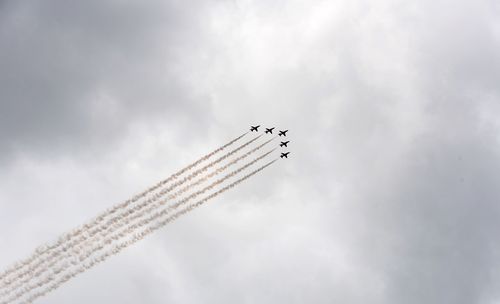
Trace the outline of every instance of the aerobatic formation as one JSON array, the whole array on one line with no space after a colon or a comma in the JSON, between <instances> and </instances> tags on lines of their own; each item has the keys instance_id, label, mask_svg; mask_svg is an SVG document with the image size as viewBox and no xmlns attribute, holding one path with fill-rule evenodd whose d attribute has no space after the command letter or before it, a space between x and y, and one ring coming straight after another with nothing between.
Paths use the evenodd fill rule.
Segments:
<instances>
[{"instance_id":1,"label":"aerobatic formation","mask_svg":"<svg viewBox=\"0 0 500 304\"><path fill-rule=\"evenodd\" d=\"M72 278L102 262L162 227L260 172L281 158L288 158L289 152L281 152L279 158L274 154L276 149L286 147L290 141L281 141L278 147L272 147L271 143L278 137L286 137L287 130L279 130L278 136L264 138L273 134L274 127L266 129L264 133L251 138L261 125L251 126L250 130L204 156L177 172L130 199L106 210L92 220L61 236L53 242L40 246L29 256L0 273L0 304L21 303L30 303L56 289Z\"/></svg>"},{"instance_id":2,"label":"aerobatic formation","mask_svg":"<svg viewBox=\"0 0 500 304\"><path fill-rule=\"evenodd\" d=\"M287 134L288 130L279 130L279 134L278 134L281 138L281 136L286 137L286 132ZM250 131L253 132L258 132L258 128L261 126L259 125L255 126L251 126ZM271 127L273 128L266 128L265 134L272 134L272 133L275 128L276 127ZM282 152L280 156L280 158L288 158L288 154L291 152ZM280 147L287 147L287 145L290 141L284 141L280 142Z\"/></svg>"}]
</instances>

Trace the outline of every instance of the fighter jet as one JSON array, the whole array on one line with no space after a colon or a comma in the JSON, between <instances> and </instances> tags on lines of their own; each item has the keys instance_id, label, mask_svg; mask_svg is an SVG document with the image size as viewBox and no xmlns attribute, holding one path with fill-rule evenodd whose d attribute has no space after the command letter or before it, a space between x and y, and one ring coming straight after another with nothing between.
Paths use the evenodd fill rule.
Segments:
<instances>
[{"instance_id":1,"label":"fighter jet","mask_svg":"<svg viewBox=\"0 0 500 304\"><path fill-rule=\"evenodd\" d=\"M285 153L281 153L280 159L281 158L288 158L288 154L291 152L287 152Z\"/></svg>"},{"instance_id":2,"label":"fighter jet","mask_svg":"<svg viewBox=\"0 0 500 304\"><path fill-rule=\"evenodd\" d=\"M288 141L284 142L282 142L280 143L280 147L287 147L287 144L290 142Z\"/></svg>"},{"instance_id":3,"label":"fighter jet","mask_svg":"<svg viewBox=\"0 0 500 304\"><path fill-rule=\"evenodd\" d=\"M272 134L272 132L274 128L275 127L271 128L266 128L265 134L266 133L267 134L268 133Z\"/></svg>"},{"instance_id":4,"label":"fighter jet","mask_svg":"<svg viewBox=\"0 0 500 304\"><path fill-rule=\"evenodd\" d=\"M258 128L261 126L259 125L255 126L251 126L251 129L250 129L253 133L253 131L258 132Z\"/></svg>"},{"instance_id":5,"label":"fighter jet","mask_svg":"<svg viewBox=\"0 0 500 304\"><path fill-rule=\"evenodd\" d=\"M279 136L286 136L286 132L288 132L288 130L281 131L280 129L279 134Z\"/></svg>"}]
</instances>

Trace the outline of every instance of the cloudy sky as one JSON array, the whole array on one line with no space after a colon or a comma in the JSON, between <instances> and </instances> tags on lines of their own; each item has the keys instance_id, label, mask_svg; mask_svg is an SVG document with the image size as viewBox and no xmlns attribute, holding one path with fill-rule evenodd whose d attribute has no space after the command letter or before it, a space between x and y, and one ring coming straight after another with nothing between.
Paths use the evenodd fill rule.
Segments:
<instances>
[{"instance_id":1,"label":"cloudy sky","mask_svg":"<svg viewBox=\"0 0 500 304\"><path fill-rule=\"evenodd\" d=\"M459 303L500 304L500 3L493 0L439 0L225 1L120 1L116 0L50 1L0 1L0 269L29 254L35 247L84 222L106 208L124 200L248 129L249 124L289 128L292 154L251 180L75 279L43 299L39 303Z\"/></svg>"}]
</instances>

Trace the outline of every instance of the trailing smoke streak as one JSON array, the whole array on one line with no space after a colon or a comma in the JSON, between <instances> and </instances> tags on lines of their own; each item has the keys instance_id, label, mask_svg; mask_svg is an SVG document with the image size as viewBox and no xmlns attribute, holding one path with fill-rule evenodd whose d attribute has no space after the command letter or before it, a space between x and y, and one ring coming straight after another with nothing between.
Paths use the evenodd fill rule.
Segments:
<instances>
[{"instance_id":1,"label":"trailing smoke streak","mask_svg":"<svg viewBox=\"0 0 500 304\"><path fill-rule=\"evenodd\" d=\"M233 144L249 133L248 131L233 140L206 155L167 178L159 182L141 193L136 195L122 203L108 209L102 213L89 223L83 225L62 236L52 244L43 245L37 248L32 255L25 259L17 262L0 274L0 287L4 286L4 284L9 284L16 278L7 278L8 275L23 268L28 265L41 255L48 251L56 248L72 238L80 235L84 231L95 226L104 220L108 216L116 212L117 210L125 208L129 205L144 197L148 194L169 182L176 179L185 172L193 168L202 162L208 159L217 153L225 149Z\"/></svg>"},{"instance_id":2,"label":"trailing smoke streak","mask_svg":"<svg viewBox=\"0 0 500 304\"><path fill-rule=\"evenodd\" d=\"M94 243L98 242L103 238L128 224L134 220L150 213L156 209L166 204L167 202L176 198L183 193L222 172L231 166L254 153L276 138L275 137L268 140L251 150L228 163L209 174L186 186L175 193L160 201L139 213L132 216L129 216L140 210L148 205L148 201L144 202L127 212L123 213L119 216L112 219L114 224L110 226L109 221L105 226L99 227L94 231L90 232L90 236L85 236L79 239L78 242L71 243L51 255L45 261L47 265L40 265L41 270L35 273L31 272L29 276L23 280L19 280L10 288L0 294L0 296L6 296L25 284L35 279L55 266L59 262L64 261L74 255L79 254ZM275 148L261 156L257 159L258 161L275 150ZM61 259L53 259L63 253L67 253ZM214 165L210 164L201 169L205 170ZM86 238L85 244L80 245L82 238ZM89 237L99 234L95 237L91 238Z\"/></svg>"},{"instance_id":3,"label":"trailing smoke streak","mask_svg":"<svg viewBox=\"0 0 500 304\"><path fill-rule=\"evenodd\" d=\"M4 302L0 303L9 303L16 300L36 288L47 284L54 280L56 276L60 274L60 273L73 265L75 266L79 263L81 263L87 259L96 252L101 250L113 242L123 238L138 229L166 215L171 211L204 193L244 170L272 152L272 150L247 163L241 167L231 172L209 185L200 190L195 192L189 196L159 212L154 213L152 216L130 226L125 230L116 235L109 237L101 242L100 244L93 247L85 253L79 256L68 256L69 262L67 261L57 269L54 269L51 274L49 274L37 283L22 287L19 291Z\"/></svg>"},{"instance_id":4,"label":"trailing smoke streak","mask_svg":"<svg viewBox=\"0 0 500 304\"><path fill-rule=\"evenodd\" d=\"M98 257L94 258L89 262L67 274L56 282L42 290L31 295L31 296L21 303L24 304L29 304L38 298L43 296L59 287L70 279L104 261L108 258L119 253L124 249L143 239L148 235L170 223L181 216L186 214L226 191L234 187L240 183L261 171L276 161L276 159L262 166L241 178L193 204L179 211L162 221L134 235L133 238L120 244L114 246L113 250L110 250ZM8 301L0 303L1 304L6 304L10 302Z\"/></svg>"},{"instance_id":5,"label":"trailing smoke streak","mask_svg":"<svg viewBox=\"0 0 500 304\"><path fill-rule=\"evenodd\" d=\"M57 257L63 252L67 250L76 244L80 243L93 236L97 230L91 231L89 230L94 227L90 227L79 232L80 238L70 243L71 239L67 240L65 246L61 249L55 250L49 250L39 257L39 261L35 262L26 269L19 272L13 277L9 278L9 282L0 286L0 290L6 288L25 276L33 273L38 268L48 260L52 260ZM167 193L179 186L195 177L209 168L231 156L252 143L262 136L262 134L245 143L208 164L202 168L195 171L188 176L156 194L147 200L146 205L157 200ZM116 219L128 214L129 211L137 208L137 206L124 212L120 215L107 221L103 226L108 226L116 222ZM6 294L11 292L1 292L0 296ZM23 282L30 279L28 278L23 281Z\"/></svg>"}]
</instances>

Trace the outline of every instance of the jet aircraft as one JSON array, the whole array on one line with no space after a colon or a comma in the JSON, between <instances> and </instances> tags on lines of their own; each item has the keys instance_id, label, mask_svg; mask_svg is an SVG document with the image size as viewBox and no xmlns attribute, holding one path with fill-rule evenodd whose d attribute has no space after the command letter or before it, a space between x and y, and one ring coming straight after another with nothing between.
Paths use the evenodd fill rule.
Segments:
<instances>
[{"instance_id":1,"label":"jet aircraft","mask_svg":"<svg viewBox=\"0 0 500 304\"><path fill-rule=\"evenodd\" d=\"M286 132L288 132L288 130L281 131L280 129L279 134L279 136L286 136Z\"/></svg>"},{"instance_id":2,"label":"jet aircraft","mask_svg":"<svg viewBox=\"0 0 500 304\"><path fill-rule=\"evenodd\" d=\"M291 152L287 152L285 153L281 153L280 159L281 158L288 158L288 154Z\"/></svg>"},{"instance_id":3,"label":"jet aircraft","mask_svg":"<svg viewBox=\"0 0 500 304\"><path fill-rule=\"evenodd\" d=\"M280 147L284 147L282 146L287 147L287 144L290 142L288 141L284 142L282 142L280 143Z\"/></svg>"},{"instance_id":4,"label":"jet aircraft","mask_svg":"<svg viewBox=\"0 0 500 304\"><path fill-rule=\"evenodd\" d=\"M268 133L272 134L272 132L274 128L275 127L271 128L266 128L265 134L266 133L267 134Z\"/></svg>"},{"instance_id":5,"label":"jet aircraft","mask_svg":"<svg viewBox=\"0 0 500 304\"><path fill-rule=\"evenodd\" d=\"M258 132L258 128L261 126L259 125L255 126L251 126L251 129L250 129L253 133L253 131Z\"/></svg>"}]
</instances>

